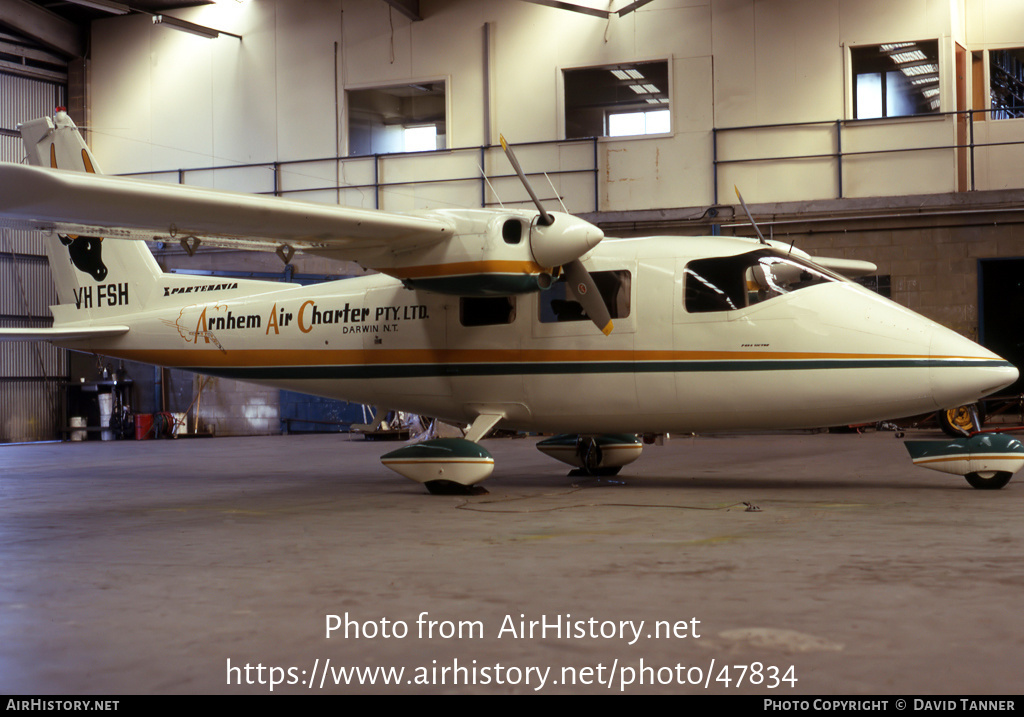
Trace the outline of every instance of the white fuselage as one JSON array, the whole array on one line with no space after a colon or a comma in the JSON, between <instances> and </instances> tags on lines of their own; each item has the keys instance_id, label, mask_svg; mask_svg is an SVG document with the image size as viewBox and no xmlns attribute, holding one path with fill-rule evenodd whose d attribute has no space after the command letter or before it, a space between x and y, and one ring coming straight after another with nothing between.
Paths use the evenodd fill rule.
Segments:
<instances>
[{"instance_id":1,"label":"white fuselage","mask_svg":"<svg viewBox=\"0 0 1024 717\"><path fill-rule=\"evenodd\" d=\"M391 277L377 275L305 287L267 284L264 293L253 294L253 282L240 282L238 288L208 288L224 281L178 275L146 304L146 312L123 317L132 329L124 336L69 347L470 423L479 414L501 414L504 426L537 431L584 433L645 433L811 427L866 422L916 414L970 402L1017 379L1016 369L976 344L853 283L832 280L746 306L716 311L690 311L685 296L686 265L694 259L742 254L760 248L744 239L662 237L640 240L605 240L584 261L591 272L625 270L630 273L621 298L626 314L614 318L614 332L604 337L590 321L544 322L539 318L542 293L516 295L510 323L464 326L460 297L408 289Z\"/></svg>"}]
</instances>

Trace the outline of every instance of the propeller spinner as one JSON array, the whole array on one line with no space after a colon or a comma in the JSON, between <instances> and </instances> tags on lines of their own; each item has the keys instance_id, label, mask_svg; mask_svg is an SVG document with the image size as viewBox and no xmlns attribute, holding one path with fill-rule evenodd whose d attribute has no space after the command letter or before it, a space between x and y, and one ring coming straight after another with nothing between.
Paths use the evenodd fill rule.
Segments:
<instances>
[{"instance_id":1,"label":"propeller spinner","mask_svg":"<svg viewBox=\"0 0 1024 717\"><path fill-rule=\"evenodd\" d=\"M530 246L536 260L542 266L562 266L570 293L597 327L607 336L614 329L610 314L592 277L583 265L579 258L599 243L604 236L602 230L590 223L568 214L547 212L530 184L517 159L503 136L499 135L501 145L509 161L539 212L537 220L530 233Z\"/></svg>"}]
</instances>

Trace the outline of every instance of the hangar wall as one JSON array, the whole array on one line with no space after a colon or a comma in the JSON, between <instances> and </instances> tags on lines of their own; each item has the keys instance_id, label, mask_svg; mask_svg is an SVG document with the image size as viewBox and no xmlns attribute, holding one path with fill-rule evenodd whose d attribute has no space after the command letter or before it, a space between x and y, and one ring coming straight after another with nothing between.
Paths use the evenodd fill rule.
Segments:
<instances>
[{"instance_id":1,"label":"hangar wall","mask_svg":"<svg viewBox=\"0 0 1024 717\"><path fill-rule=\"evenodd\" d=\"M62 384L68 377L67 352L44 342L0 343L0 443L49 439L55 437L59 422ZM0 326L28 328L53 325L47 306L57 302L47 258L35 232L0 229ZM24 150L15 127L27 115L36 116L50 112L55 104L66 103L67 89L64 78L26 76L0 70L0 161L19 162L24 158Z\"/></svg>"},{"instance_id":2,"label":"hangar wall","mask_svg":"<svg viewBox=\"0 0 1024 717\"><path fill-rule=\"evenodd\" d=\"M724 165L716 182L713 160L831 154L840 142L847 153L909 147L945 147L941 150L846 158L842 195L851 197L945 192L957 189L957 121L950 115L854 121L849 49L854 46L922 39L937 40L942 113L957 111L956 46L971 52L1023 44L1024 6L1012 0L659 0L621 18L602 19L523 2L422 0L423 21L413 23L378 0L262 0L239 5L231 3L179 11L183 17L242 35L209 41L156 27L139 15L94 22L91 71L93 142L108 171L118 173L333 157L347 152L345 90L439 80L447 83L447 148L494 144L499 130L516 143L564 138L563 70L647 59L670 60L672 131L656 137L601 141L598 154L599 211L709 205L738 183L752 202L836 197L836 157ZM979 151L974 161L982 189L1024 184L1008 176L1024 157L1024 145ZM225 187L267 192L273 185L265 166L248 173L213 173L192 180ZM979 142L1022 138L1021 120L975 123ZM329 180L344 172L326 165L295 170ZM752 126L760 129L714 136L713 130ZM422 164L392 171L424 175ZM407 209L397 197L388 208ZM480 202L474 190L463 200Z\"/></svg>"}]
</instances>

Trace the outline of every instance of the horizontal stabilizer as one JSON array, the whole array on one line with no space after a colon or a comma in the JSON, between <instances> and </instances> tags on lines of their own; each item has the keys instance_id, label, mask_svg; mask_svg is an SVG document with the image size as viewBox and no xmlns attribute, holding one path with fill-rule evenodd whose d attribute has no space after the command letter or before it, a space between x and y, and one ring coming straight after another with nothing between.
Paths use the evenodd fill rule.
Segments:
<instances>
[{"instance_id":1,"label":"horizontal stabilizer","mask_svg":"<svg viewBox=\"0 0 1024 717\"><path fill-rule=\"evenodd\" d=\"M125 334L129 331L129 327L125 325L117 325L113 326L105 326L70 328L53 327L49 328L0 328L0 341L31 341L35 340L58 341L71 341L113 337Z\"/></svg>"}]
</instances>

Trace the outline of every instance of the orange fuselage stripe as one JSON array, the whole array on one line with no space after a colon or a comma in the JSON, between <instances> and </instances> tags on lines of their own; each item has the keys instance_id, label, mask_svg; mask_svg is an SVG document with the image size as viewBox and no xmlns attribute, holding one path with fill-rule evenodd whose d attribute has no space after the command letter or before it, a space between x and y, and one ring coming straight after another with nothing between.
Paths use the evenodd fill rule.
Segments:
<instances>
[{"instance_id":1,"label":"orange fuselage stripe","mask_svg":"<svg viewBox=\"0 0 1024 717\"><path fill-rule=\"evenodd\" d=\"M401 279L411 279L481 274L486 273L521 274L536 274L549 271L534 262L525 261L501 260L458 262L451 263L420 266L411 266L383 269L388 275Z\"/></svg>"}]
</instances>

